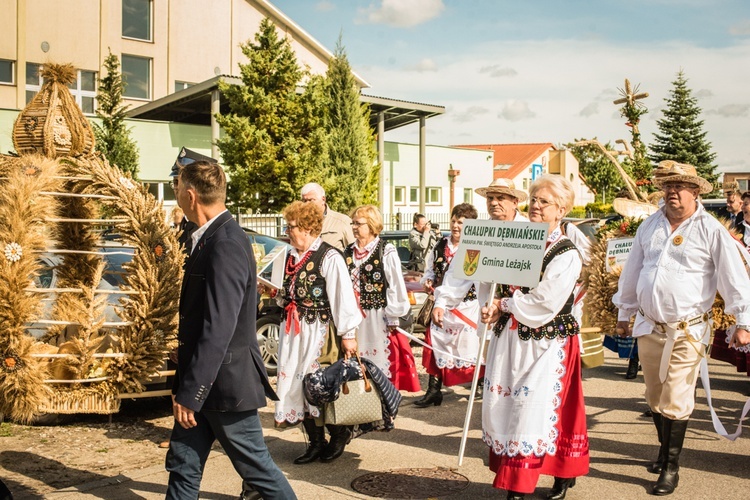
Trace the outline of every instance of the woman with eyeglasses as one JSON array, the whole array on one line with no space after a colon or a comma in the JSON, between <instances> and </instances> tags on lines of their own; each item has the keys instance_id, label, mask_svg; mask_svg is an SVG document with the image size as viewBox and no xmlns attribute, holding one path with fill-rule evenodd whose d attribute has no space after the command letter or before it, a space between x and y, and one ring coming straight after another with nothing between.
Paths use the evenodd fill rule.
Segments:
<instances>
[{"instance_id":1,"label":"woman with eyeglasses","mask_svg":"<svg viewBox=\"0 0 750 500\"><path fill-rule=\"evenodd\" d=\"M357 207L351 214L355 242L346 248L344 253L358 303L364 317L358 331L357 338L360 356L371 360L389 379L397 389L412 392L420 391L420 387L414 358L408 338L396 332L400 318L409 312L410 306L402 273L401 262L394 246L380 239L379 235L383 228L382 216L376 206L370 205Z\"/></svg>"},{"instance_id":2,"label":"woman with eyeglasses","mask_svg":"<svg viewBox=\"0 0 750 500\"><path fill-rule=\"evenodd\" d=\"M440 239L428 255L425 267L425 273L420 281L427 293L434 294L436 298L442 295L448 308L441 326L431 322L426 329L424 341L435 349L423 349L422 363L429 375L428 388L423 397L413 403L417 407L422 408L441 405L443 397L441 390L444 383L446 387L472 382L479 343L476 323L479 313L479 305L476 292L476 286L472 285L466 293L453 297L452 289L441 286L454 256L458 250L463 224L466 219L476 219L478 215L476 208L467 202L454 206L451 213L450 228L450 235Z\"/></svg>"},{"instance_id":3,"label":"woman with eyeglasses","mask_svg":"<svg viewBox=\"0 0 750 500\"><path fill-rule=\"evenodd\" d=\"M294 460L295 465L309 463L319 459L327 463L339 457L351 436L350 428L343 426L329 426L330 442L326 442L321 409L307 403L303 393L303 377L320 367L319 358L327 336L337 334L341 337L340 347L346 358L357 353L356 329L362 320L346 265L340 252L320 239L323 221L323 212L316 204L294 201L284 211L291 248L286 262L284 282L277 299L285 312L280 331L277 376L277 396L274 418L277 426L293 425L301 421L309 439L309 444L304 454Z\"/></svg>"},{"instance_id":4,"label":"woman with eyeglasses","mask_svg":"<svg viewBox=\"0 0 750 500\"><path fill-rule=\"evenodd\" d=\"M497 473L492 486L508 491L508 499L519 499L534 491L540 474L555 476L554 486L545 498L558 500L565 498L567 489L574 486L576 477L587 474L589 469L589 446L581 378L579 326L573 314L574 289L582 267L582 260L575 246L561 231L560 222L574 204L574 192L570 183L561 176L547 174L535 181L530 188L529 221L549 224L549 231L539 284L532 289L501 285L493 303L482 309L482 322L495 324L494 333L488 348L482 416L484 441L490 446L490 469Z\"/></svg>"}]
</instances>

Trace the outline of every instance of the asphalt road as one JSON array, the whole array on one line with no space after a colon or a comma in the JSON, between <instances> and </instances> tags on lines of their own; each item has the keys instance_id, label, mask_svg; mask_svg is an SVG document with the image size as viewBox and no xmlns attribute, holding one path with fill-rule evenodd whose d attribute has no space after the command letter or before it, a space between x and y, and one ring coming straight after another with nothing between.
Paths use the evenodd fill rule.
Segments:
<instances>
[{"instance_id":1,"label":"asphalt road","mask_svg":"<svg viewBox=\"0 0 750 500\"><path fill-rule=\"evenodd\" d=\"M463 465L457 469L457 457L469 392L464 386L448 389L441 407L415 408L412 403L420 395L406 396L393 432L372 434L353 440L340 459L330 464L315 463L302 466L291 463L304 449L304 439L299 428L279 430L273 428L271 408L261 412L269 447L276 461L286 474L300 499L336 499L371 498L352 490L351 482L366 473L405 468L451 468L468 479L468 485L462 491L445 496L437 495L428 498L463 499L504 498L504 492L492 488L493 475L487 467L488 449L481 441L480 408L476 404ZM591 452L591 471L568 492L568 499L614 499L651 498L648 493L657 476L647 472L645 466L657 456L658 444L651 419L640 415L646 408L641 373L635 381L623 379L627 363L608 352L605 366L583 372ZM734 442L719 437L713 430L704 392L700 387L697 392L698 403L689 427L682 456L679 487L669 499L750 499L750 430ZM65 489L51 494L46 498L163 499L167 477L161 465L142 470L124 473L116 478ZM741 409L750 391L750 378L724 363L711 361L710 366L714 404L724 424L731 433L735 429ZM217 500L236 499L241 482L224 453L213 452L209 460L202 486L202 498ZM542 477L533 498L544 498L552 483L552 478Z\"/></svg>"}]
</instances>

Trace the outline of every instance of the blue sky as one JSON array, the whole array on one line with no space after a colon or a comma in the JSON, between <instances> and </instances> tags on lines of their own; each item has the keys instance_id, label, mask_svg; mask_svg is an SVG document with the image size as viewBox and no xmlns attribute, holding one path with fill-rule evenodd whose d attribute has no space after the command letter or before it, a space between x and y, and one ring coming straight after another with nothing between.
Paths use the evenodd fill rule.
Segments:
<instances>
[{"instance_id":1,"label":"blue sky","mask_svg":"<svg viewBox=\"0 0 750 500\"><path fill-rule=\"evenodd\" d=\"M427 120L427 142L433 144L552 142L563 143L582 137L596 137L605 142L630 136L613 102L626 78L651 95L644 101L650 112L643 117L640 127L646 141L650 141L676 73L682 68L703 111L708 140L712 142L720 168L750 170L750 3L746 0L596 0L271 0L276 6L332 51L340 34L351 65L371 86L363 93L446 106L446 115ZM389 133L385 139L415 142L419 133L414 125Z\"/></svg>"}]
</instances>

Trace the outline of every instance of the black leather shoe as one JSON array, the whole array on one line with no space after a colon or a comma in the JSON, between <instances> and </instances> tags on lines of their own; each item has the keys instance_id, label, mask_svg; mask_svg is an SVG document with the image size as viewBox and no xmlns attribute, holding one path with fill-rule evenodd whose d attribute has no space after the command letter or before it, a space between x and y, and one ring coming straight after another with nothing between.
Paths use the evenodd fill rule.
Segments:
<instances>
[{"instance_id":1,"label":"black leather shoe","mask_svg":"<svg viewBox=\"0 0 750 500\"><path fill-rule=\"evenodd\" d=\"M688 420L672 420L662 415L662 438L665 442L665 448L667 452L666 458L663 464L661 472L656 484L652 487L652 495L661 496L672 494L678 485L679 481L679 459L683 446Z\"/></svg>"},{"instance_id":2,"label":"black leather shoe","mask_svg":"<svg viewBox=\"0 0 750 500\"><path fill-rule=\"evenodd\" d=\"M509 490L507 493L507 500L522 500L525 498L525 494L520 493L511 491Z\"/></svg>"},{"instance_id":3,"label":"black leather shoe","mask_svg":"<svg viewBox=\"0 0 750 500\"><path fill-rule=\"evenodd\" d=\"M566 497L567 489L575 486L576 482L576 478L561 478L555 477L553 488L551 489L546 498L549 500L562 500Z\"/></svg>"},{"instance_id":4,"label":"black leather shoe","mask_svg":"<svg viewBox=\"0 0 750 500\"><path fill-rule=\"evenodd\" d=\"M436 406L440 406L443 399L443 395L441 391L442 385L442 381L436 377L432 376L429 376L429 383L427 391L422 398L414 402L414 406L420 408L424 408L432 405Z\"/></svg>"},{"instance_id":5,"label":"black leather shoe","mask_svg":"<svg viewBox=\"0 0 750 500\"><path fill-rule=\"evenodd\" d=\"M325 427L316 427L314 419L305 419L303 422L303 426L307 435L308 435L309 443L307 448L304 454L294 459L293 464L306 464L316 461L320 456L327 444L325 437Z\"/></svg>"},{"instance_id":6,"label":"black leather shoe","mask_svg":"<svg viewBox=\"0 0 750 500\"><path fill-rule=\"evenodd\" d=\"M639 364L639 358L637 354L629 360L629 364L626 372L625 379L636 379L640 367Z\"/></svg>"},{"instance_id":7,"label":"black leather shoe","mask_svg":"<svg viewBox=\"0 0 750 500\"><path fill-rule=\"evenodd\" d=\"M352 432L348 426L337 426L329 425L328 428L331 435L330 441L320 454L320 460L327 463L333 461L342 455L346 445L351 440Z\"/></svg>"}]
</instances>

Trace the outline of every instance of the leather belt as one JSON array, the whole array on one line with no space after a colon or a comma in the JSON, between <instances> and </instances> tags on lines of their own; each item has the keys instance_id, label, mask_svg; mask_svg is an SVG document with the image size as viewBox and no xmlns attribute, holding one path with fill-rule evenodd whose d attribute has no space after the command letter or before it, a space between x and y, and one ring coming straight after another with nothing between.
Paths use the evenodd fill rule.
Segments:
<instances>
[{"instance_id":1,"label":"leather belt","mask_svg":"<svg viewBox=\"0 0 750 500\"><path fill-rule=\"evenodd\" d=\"M641 308L639 308L638 312L661 333L666 333L668 328L672 328L676 330L686 331L689 327L708 321L710 317L709 312L707 312L693 318L672 323L664 323L655 321L645 315L645 314Z\"/></svg>"}]
</instances>

